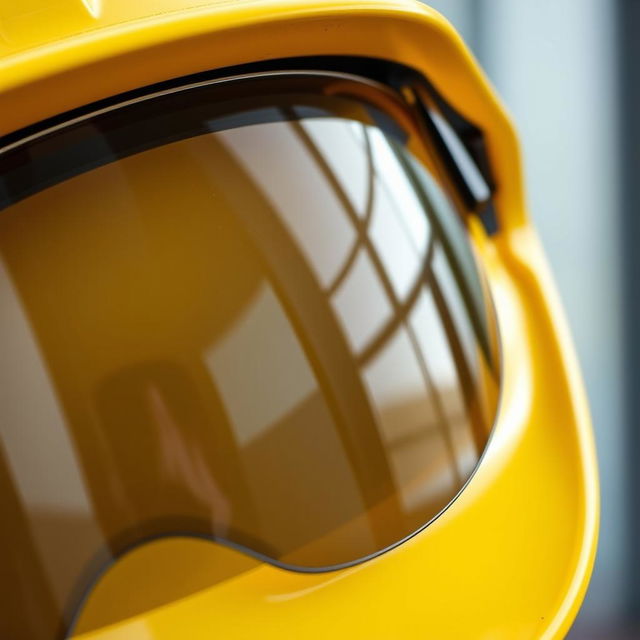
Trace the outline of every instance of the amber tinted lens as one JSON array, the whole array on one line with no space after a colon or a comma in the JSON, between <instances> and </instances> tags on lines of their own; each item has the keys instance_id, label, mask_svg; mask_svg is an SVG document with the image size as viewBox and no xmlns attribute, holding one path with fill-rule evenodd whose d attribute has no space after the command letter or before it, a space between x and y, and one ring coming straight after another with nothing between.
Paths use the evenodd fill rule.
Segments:
<instances>
[{"instance_id":1,"label":"amber tinted lens","mask_svg":"<svg viewBox=\"0 0 640 640\"><path fill-rule=\"evenodd\" d=\"M3 638L47 638L76 591L91 582L96 557L118 554L153 537L195 535L226 541L295 568L328 568L362 559L400 541L436 516L468 480L486 443L496 408L495 326L465 231L430 170L429 151L391 98L357 99L349 82L288 80L287 87L243 82L240 89L204 87L96 116L3 154L0 223L0 501L3 511L0 585Z\"/></svg>"}]
</instances>

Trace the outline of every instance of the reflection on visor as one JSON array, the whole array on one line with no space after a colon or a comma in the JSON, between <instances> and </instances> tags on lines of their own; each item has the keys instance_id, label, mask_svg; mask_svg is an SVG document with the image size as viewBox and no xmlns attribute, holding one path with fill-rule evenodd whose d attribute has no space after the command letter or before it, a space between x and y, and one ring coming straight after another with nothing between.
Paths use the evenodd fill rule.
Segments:
<instances>
[{"instance_id":1,"label":"reflection on visor","mask_svg":"<svg viewBox=\"0 0 640 640\"><path fill-rule=\"evenodd\" d=\"M1 637L50 640L68 620L76 596L96 579L98 564L150 540L174 536L197 536L226 543L293 569L328 569L362 560L406 538L437 515L467 482L486 444L495 413L498 383L494 320L463 226L443 195L422 142L399 107L330 90L328 80L289 81L290 89L249 83L240 93L207 86L90 118L0 156L2 211L0 215L0 494L4 525L0 533Z\"/></svg>"}]
</instances>

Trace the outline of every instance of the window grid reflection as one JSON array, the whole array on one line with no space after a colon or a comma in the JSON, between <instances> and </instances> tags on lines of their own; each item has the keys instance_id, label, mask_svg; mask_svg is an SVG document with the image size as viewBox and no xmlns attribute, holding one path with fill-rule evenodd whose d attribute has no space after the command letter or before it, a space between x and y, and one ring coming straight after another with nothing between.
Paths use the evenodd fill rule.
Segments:
<instances>
[{"instance_id":1,"label":"window grid reflection","mask_svg":"<svg viewBox=\"0 0 640 640\"><path fill-rule=\"evenodd\" d=\"M387 192L392 191L381 172L376 168L374 152L366 125L361 125L369 175L365 213L360 216L342 187L328 160L304 127L298 122L293 121L290 125L296 132L332 188L343 207L344 214L354 228L356 235L347 257L336 278L326 289L327 295L332 298L342 285L352 270L359 252L364 251L372 264L387 301L392 306L392 317L373 339L362 349L357 358L360 369L364 370L369 362L373 361L401 329L406 331L418 362L425 386L433 400L438 418L437 423L445 439L452 468L456 470L457 481L463 483L469 469L460 469L460 461L453 442L453 429L444 409L445 404L429 370L425 354L408 319L415 306L420 294L425 287L433 290L438 309L454 359L461 393L465 399L465 406L474 434L476 454L481 453L482 445L478 440L483 437L480 432L483 428L471 397L474 387L471 372L474 368L461 348L461 340L458 328L452 320L442 293L442 288L433 270L433 259L438 241L435 237L437 227L432 227L421 269L404 300L399 299L379 254L371 240L370 233L375 203L375 186L378 181ZM430 219L436 214L432 211L423 214Z\"/></svg>"}]
</instances>

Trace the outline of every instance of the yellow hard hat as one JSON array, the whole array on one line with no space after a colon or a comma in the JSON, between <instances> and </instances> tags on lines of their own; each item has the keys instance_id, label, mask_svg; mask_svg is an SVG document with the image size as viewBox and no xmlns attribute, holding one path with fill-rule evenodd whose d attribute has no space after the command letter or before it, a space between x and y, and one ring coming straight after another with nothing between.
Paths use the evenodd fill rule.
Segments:
<instances>
[{"instance_id":1,"label":"yellow hard hat","mask_svg":"<svg viewBox=\"0 0 640 640\"><path fill-rule=\"evenodd\" d=\"M594 559L599 512L596 462L586 399L571 340L544 256L525 206L518 144L512 123L453 27L433 10L412 0L155 0L77 0L5 2L0 5L0 338L0 638L10 640L190 640L266 638L467 639L559 638L565 636L583 598Z\"/></svg>"}]
</instances>

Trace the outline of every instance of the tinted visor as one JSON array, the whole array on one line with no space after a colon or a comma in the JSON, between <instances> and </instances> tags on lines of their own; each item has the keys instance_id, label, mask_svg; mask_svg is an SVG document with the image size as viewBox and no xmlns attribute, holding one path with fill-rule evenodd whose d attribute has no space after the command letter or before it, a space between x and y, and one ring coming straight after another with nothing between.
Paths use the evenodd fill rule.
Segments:
<instances>
[{"instance_id":1,"label":"tinted visor","mask_svg":"<svg viewBox=\"0 0 640 640\"><path fill-rule=\"evenodd\" d=\"M441 187L436 160L407 106L383 88L345 77L290 75L215 83L161 95L96 114L21 144L0 155L0 502L3 512L0 551L3 638L50 638L73 607L73 597L97 578L94 567L154 538L196 536L231 545L293 569L327 569L359 561L398 543L434 518L464 486L483 452L495 414L498 385L495 323L464 225Z\"/></svg>"}]
</instances>

